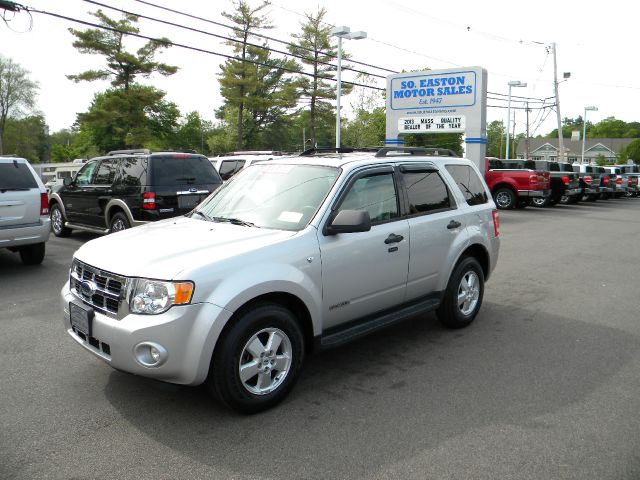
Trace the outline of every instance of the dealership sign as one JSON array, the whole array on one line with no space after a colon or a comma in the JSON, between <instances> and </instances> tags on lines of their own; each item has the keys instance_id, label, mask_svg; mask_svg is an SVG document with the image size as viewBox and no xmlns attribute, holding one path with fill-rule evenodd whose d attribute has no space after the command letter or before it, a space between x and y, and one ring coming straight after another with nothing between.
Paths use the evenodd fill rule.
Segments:
<instances>
[{"instance_id":1,"label":"dealership sign","mask_svg":"<svg viewBox=\"0 0 640 480\"><path fill-rule=\"evenodd\" d=\"M475 161L480 166L486 150L486 95L487 71L480 67L468 67L460 69L432 70L395 74L387 77L387 124L385 144L390 145L404 145L403 134L449 133L456 132L465 134L466 156Z\"/></svg>"}]
</instances>

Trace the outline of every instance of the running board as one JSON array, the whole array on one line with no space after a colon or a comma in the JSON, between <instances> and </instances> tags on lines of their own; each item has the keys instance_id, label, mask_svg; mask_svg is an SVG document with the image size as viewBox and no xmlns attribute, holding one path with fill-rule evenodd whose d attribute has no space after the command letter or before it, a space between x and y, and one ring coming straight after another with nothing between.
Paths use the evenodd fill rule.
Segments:
<instances>
[{"instance_id":1,"label":"running board","mask_svg":"<svg viewBox=\"0 0 640 480\"><path fill-rule=\"evenodd\" d=\"M420 314L435 310L440 306L440 294L435 297L431 296L392 310L387 310L383 312L355 322L351 322L345 327L328 334L321 335L319 339L318 346L320 350L334 348L389 326Z\"/></svg>"},{"instance_id":2,"label":"running board","mask_svg":"<svg viewBox=\"0 0 640 480\"><path fill-rule=\"evenodd\" d=\"M83 231L100 234L107 234L111 231L107 229L97 227L93 227L82 225L74 224L69 222L65 222L65 227L75 230Z\"/></svg>"}]
</instances>

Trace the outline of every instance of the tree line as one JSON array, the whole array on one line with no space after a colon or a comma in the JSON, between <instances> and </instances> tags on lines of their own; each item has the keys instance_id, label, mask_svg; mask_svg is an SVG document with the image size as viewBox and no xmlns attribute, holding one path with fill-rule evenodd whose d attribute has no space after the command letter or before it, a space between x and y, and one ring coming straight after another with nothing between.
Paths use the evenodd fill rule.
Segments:
<instances>
[{"instance_id":1,"label":"tree line","mask_svg":"<svg viewBox=\"0 0 640 480\"><path fill-rule=\"evenodd\" d=\"M156 61L157 54L173 45L168 37L150 40L136 51L127 50L127 35L139 33L137 16L125 13L118 19L111 18L101 10L92 13L101 28L69 29L74 38L73 45L81 54L101 55L104 68L68 74L67 78L75 82L110 81L110 87L96 94L85 112L78 113L76 121L70 128L50 133L43 115L35 110L38 84L30 79L28 72L10 59L0 56L0 153L14 153L35 162L59 162L92 157L113 150L129 148L148 148L152 150L193 150L211 156L237 150L262 150L297 151L311 147L332 147L335 143L335 82L337 45L324 21L326 10L322 8L307 14L287 45L287 51L277 55L263 33L274 27L265 12L268 0L252 6L245 0L232 0L232 10L222 14L234 27L227 43L234 53L220 65L218 77L223 104L215 113L214 122L204 121L198 112L181 113L178 105L168 100L165 91L140 83L139 79L159 75L174 75L180 67ZM359 148L384 145L386 118L383 93L372 88L374 80L359 72L356 81L359 85L343 83L343 94L352 93L352 117L342 121L342 146ZM640 125L610 118L596 124L587 123L587 135L591 137L640 138ZM462 134L439 134L435 135L408 135L404 137L407 145L445 147L462 154ZM504 126L501 121L489 123L487 155L500 157L504 150ZM564 121L563 135L568 136L583 121L579 118ZM628 157L640 161L640 144L635 151L629 148ZM345 52L343 56L348 63L349 54Z\"/></svg>"}]
</instances>

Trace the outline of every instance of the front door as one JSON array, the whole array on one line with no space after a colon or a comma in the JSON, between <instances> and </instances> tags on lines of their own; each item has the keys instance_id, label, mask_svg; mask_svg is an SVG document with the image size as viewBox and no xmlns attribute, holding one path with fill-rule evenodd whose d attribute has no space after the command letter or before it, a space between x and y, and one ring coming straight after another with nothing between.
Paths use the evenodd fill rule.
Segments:
<instances>
[{"instance_id":1,"label":"front door","mask_svg":"<svg viewBox=\"0 0 640 480\"><path fill-rule=\"evenodd\" d=\"M80 170L71 184L65 187L61 192L61 196L65 209L66 218L70 223L88 225L88 208L89 204L88 195L93 188L92 184L98 161L94 160L86 163Z\"/></svg>"},{"instance_id":2,"label":"front door","mask_svg":"<svg viewBox=\"0 0 640 480\"><path fill-rule=\"evenodd\" d=\"M406 288L409 256L409 227L406 219L401 218L397 191L392 166L358 173L348 184L345 191L338 200L339 205L335 211L346 210L366 210L369 214L372 226L370 231L326 236L318 231L322 262L323 303L325 323L322 328L326 329L392 307L403 302Z\"/></svg>"}]
</instances>

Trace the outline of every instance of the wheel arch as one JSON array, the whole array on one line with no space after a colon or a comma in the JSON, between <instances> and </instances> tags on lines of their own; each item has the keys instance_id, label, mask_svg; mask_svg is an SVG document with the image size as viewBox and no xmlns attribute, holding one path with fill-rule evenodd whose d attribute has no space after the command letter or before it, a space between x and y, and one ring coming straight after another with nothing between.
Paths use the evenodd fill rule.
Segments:
<instances>
[{"instance_id":1,"label":"wheel arch","mask_svg":"<svg viewBox=\"0 0 640 480\"><path fill-rule=\"evenodd\" d=\"M128 206L125 202L120 199L112 199L107 205L105 209L105 217L107 228L110 228L110 223L112 218L115 214L119 212L124 214L127 218L130 225L134 225L134 220L131 212Z\"/></svg>"}]
</instances>

